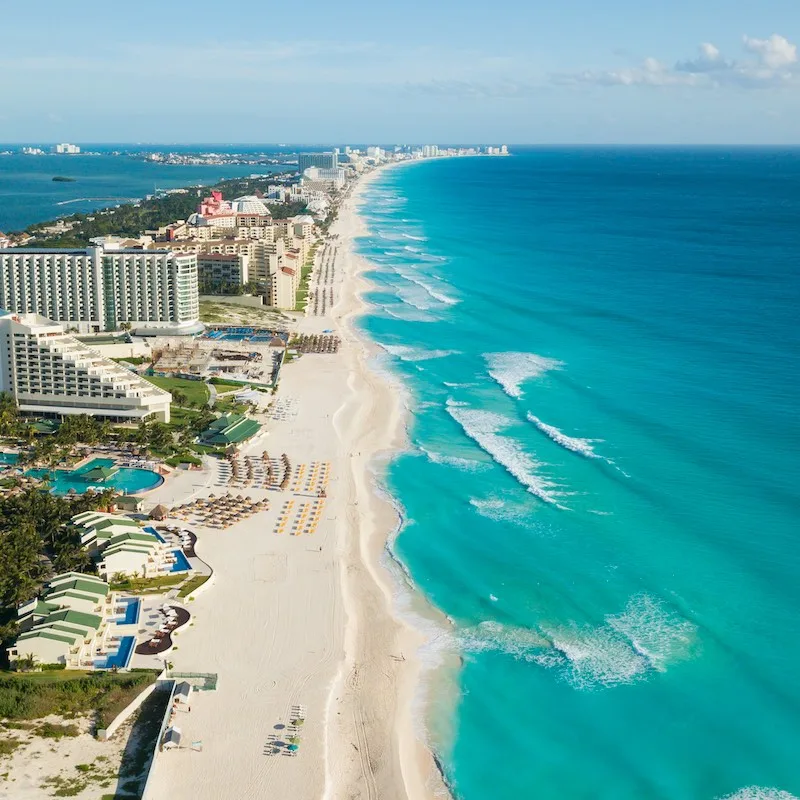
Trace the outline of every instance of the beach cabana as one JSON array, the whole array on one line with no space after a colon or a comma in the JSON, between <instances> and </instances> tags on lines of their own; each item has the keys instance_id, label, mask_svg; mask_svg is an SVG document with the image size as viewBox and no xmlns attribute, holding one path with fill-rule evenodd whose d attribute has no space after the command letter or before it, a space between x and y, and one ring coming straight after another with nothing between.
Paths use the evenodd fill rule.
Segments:
<instances>
[{"instance_id":1,"label":"beach cabana","mask_svg":"<svg viewBox=\"0 0 800 800\"><path fill-rule=\"evenodd\" d=\"M175 704L177 709L183 711L190 711L190 702L193 689L192 685L185 681L178 684L175 691L174 698Z\"/></svg>"},{"instance_id":2,"label":"beach cabana","mask_svg":"<svg viewBox=\"0 0 800 800\"><path fill-rule=\"evenodd\" d=\"M156 520L161 521L165 519L169 516L169 509L162 504L158 504L150 513L150 518Z\"/></svg>"},{"instance_id":3,"label":"beach cabana","mask_svg":"<svg viewBox=\"0 0 800 800\"><path fill-rule=\"evenodd\" d=\"M173 726L166 730L162 744L162 749L166 750L176 748L180 746L182 734L180 728Z\"/></svg>"}]
</instances>

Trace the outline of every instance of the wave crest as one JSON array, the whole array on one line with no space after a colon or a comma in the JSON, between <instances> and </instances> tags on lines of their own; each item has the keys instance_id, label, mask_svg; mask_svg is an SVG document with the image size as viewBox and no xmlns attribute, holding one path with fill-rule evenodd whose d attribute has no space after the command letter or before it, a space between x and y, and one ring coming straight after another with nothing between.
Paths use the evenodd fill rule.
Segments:
<instances>
[{"instance_id":1,"label":"wave crest","mask_svg":"<svg viewBox=\"0 0 800 800\"><path fill-rule=\"evenodd\" d=\"M489 353L484 356L489 368L489 374L501 387L506 394L513 398L520 398L522 394L521 385L525 382L538 377L548 371L560 369L564 362L530 353L520 352L501 352L499 353Z\"/></svg>"},{"instance_id":2,"label":"wave crest","mask_svg":"<svg viewBox=\"0 0 800 800\"><path fill-rule=\"evenodd\" d=\"M513 421L499 414L471 408L448 399L446 409L449 414L462 428L466 436L474 441L528 491L543 501L561 508L557 499L560 495L552 481L535 473L542 465L526 452L518 442L511 438L499 435L499 431L512 425Z\"/></svg>"},{"instance_id":3,"label":"wave crest","mask_svg":"<svg viewBox=\"0 0 800 800\"><path fill-rule=\"evenodd\" d=\"M465 653L499 652L524 661L559 670L562 677L577 689L597 689L632 683L646 678L686 658L688 645L696 635L696 626L669 610L657 600L647 595L638 595L631 598L621 614L609 616L598 626L558 625L541 624L539 630L505 625L497 621L486 622L456 633L457 643ZM777 795L775 800L786 800Z\"/></svg>"},{"instance_id":4,"label":"wave crest","mask_svg":"<svg viewBox=\"0 0 800 800\"><path fill-rule=\"evenodd\" d=\"M774 788L754 786L749 786L741 789L734 793L718 798L718 800L799 800L796 796L788 792Z\"/></svg>"},{"instance_id":5,"label":"wave crest","mask_svg":"<svg viewBox=\"0 0 800 800\"><path fill-rule=\"evenodd\" d=\"M402 345L389 345L385 344L381 345L387 352L403 361L410 362L424 361L434 359L443 358L452 355L458 355L460 351L448 350L429 350Z\"/></svg>"}]
</instances>

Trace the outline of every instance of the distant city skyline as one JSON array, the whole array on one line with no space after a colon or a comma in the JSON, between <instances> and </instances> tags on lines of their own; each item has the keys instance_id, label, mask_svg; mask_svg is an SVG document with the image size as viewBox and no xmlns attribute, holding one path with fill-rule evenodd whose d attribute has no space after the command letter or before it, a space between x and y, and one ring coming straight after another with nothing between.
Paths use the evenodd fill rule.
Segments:
<instances>
[{"instance_id":1,"label":"distant city skyline","mask_svg":"<svg viewBox=\"0 0 800 800\"><path fill-rule=\"evenodd\" d=\"M0 67L6 77L0 114L0 136L7 142L143 142L158 143L365 142L560 144L800 143L800 64L795 43L800 39L800 8L789 0L769 0L746 9L722 0L709 0L701 6L682 0L655 9L627 0L610 0L602 6L583 0L538 6L514 0L490 5L467 0L456 7L432 7L417 0L386 8L358 1L249 8L246 16L218 13L218 4L197 0L176 17L165 16L161 3L141 0L134 15L95 0L79 0L68 7L48 0L35 5L14 4L4 11L5 38Z\"/></svg>"}]
</instances>

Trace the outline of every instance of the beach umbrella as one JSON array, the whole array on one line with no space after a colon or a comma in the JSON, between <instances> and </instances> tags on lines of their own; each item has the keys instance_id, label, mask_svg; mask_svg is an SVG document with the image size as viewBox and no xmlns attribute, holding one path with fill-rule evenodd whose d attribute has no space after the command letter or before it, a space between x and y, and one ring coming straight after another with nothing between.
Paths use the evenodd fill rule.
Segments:
<instances>
[{"instance_id":1,"label":"beach umbrella","mask_svg":"<svg viewBox=\"0 0 800 800\"><path fill-rule=\"evenodd\" d=\"M291 744L286 748L290 751L294 752L298 750L299 746L295 744Z\"/></svg>"}]
</instances>

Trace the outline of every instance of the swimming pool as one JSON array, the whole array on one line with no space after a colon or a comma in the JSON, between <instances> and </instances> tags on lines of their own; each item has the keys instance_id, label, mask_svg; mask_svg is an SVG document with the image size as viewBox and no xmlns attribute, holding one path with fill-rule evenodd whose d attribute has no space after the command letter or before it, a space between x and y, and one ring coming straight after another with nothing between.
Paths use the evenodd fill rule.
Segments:
<instances>
[{"instance_id":1,"label":"swimming pool","mask_svg":"<svg viewBox=\"0 0 800 800\"><path fill-rule=\"evenodd\" d=\"M0 452L0 467L4 466L8 466L15 465L18 461L19 455L16 453Z\"/></svg>"},{"instance_id":2,"label":"swimming pool","mask_svg":"<svg viewBox=\"0 0 800 800\"><path fill-rule=\"evenodd\" d=\"M170 567L170 572L174 573L179 572L186 572L191 570L191 565L184 553L180 550L177 549L172 551L172 552L176 559L175 563Z\"/></svg>"},{"instance_id":3,"label":"swimming pool","mask_svg":"<svg viewBox=\"0 0 800 800\"><path fill-rule=\"evenodd\" d=\"M123 598L119 601L120 604L125 606L124 616L120 619L115 619L115 623L119 625L130 625L138 623L141 604L140 600L137 598Z\"/></svg>"},{"instance_id":4,"label":"swimming pool","mask_svg":"<svg viewBox=\"0 0 800 800\"><path fill-rule=\"evenodd\" d=\"M110 669L112 668L123 669L128 666L136 640L136 636L127 636L120 639L119 646L116 652L96 661L94 666L99 669Z\"/></svg>"},{"instance_id":5,"label":"swimming pool","mask_svg":"<svg viewBox=\"0 0 800 800\"><path fill-rule=\"evenodd\" d=\"M139 494L153 489L162 484L164 479L152 470L137 468L120 468L112 475L104 481L92 482L83 476L91 470L101 467L113 467L115 463L114 459L95 458L78 469L70 470L59 469L53 470L40 469L28 470L25 474L30 477L41 478L46 474L50 476L49 483L53 494L66 495L73 489L78 494L84 493L90 488L97 490L112 489L120 493L131 495Z\"/></svg>"},{"instance_id":6,"label":"swimming pool","mask_svg":"<svg viewBox=\"0 0 800 800\"><path fill-rule=\"evenodd\" d=\"M148 533L154 536L158 541L162 543L166 543L166 541L158 532L154 527L150 526L146 526L143 530Z\"/></svg>"}]
</instances>

